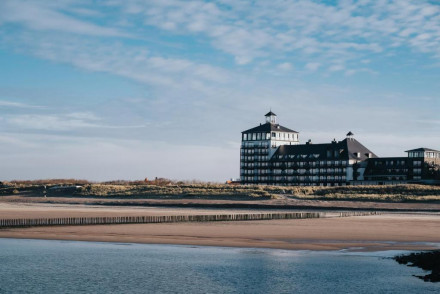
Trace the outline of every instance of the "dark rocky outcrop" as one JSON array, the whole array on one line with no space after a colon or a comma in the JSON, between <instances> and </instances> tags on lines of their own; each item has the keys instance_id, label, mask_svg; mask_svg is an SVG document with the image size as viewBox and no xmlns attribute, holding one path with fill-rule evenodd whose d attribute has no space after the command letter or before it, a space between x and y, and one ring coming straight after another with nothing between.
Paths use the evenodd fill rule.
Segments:
<instances>
[{"instance_id":1,"label":"dark rocky outcrop","mask_svg":"<svg viewBox=\"0 0 440 294\"><path fill-rule=\"evenodd\" d=\"M400 264L405 264L409 266L413 266L418 267L424 270L431 270L431 273L423 276L416 276L428 282L440 282L440 249L435 251L424 252L416 253L412 253L408 255L400 255L393 258Z\"/></svg>"}]
</instances>

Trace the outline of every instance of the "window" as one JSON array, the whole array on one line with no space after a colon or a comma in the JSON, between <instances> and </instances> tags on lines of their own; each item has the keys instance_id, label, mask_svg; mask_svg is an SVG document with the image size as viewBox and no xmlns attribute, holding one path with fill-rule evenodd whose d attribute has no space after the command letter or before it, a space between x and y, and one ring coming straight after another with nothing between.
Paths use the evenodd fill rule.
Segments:
<instances>
[{"instance_id":1,"label":"window","mask_svg":"<svg viewBox=\"0 0 440 294\"><path fill-rule=\"evenodd\" d=\"M276 133L274 132L272 132L272 138L275 138L276 137Z\"/></svg>"}]
</instances>

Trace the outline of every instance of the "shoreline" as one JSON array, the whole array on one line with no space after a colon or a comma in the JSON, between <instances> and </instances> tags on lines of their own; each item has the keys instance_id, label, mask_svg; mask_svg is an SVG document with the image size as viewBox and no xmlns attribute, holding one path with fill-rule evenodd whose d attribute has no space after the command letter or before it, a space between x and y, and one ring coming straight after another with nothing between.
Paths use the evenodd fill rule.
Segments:
<instances>
[{"instance_id":1,"label":"shoreline","mask_svg":"<svg viewBox=\"0 0 440 294\"><path fill-rule=\"evenodd\" d=\"M311 243L300 243L290 246L265 245L261 246L254 246L238 244L212 244L177 242L173 243L167 242L146 242L132 241L114 240L102 238L48 238L40 237L32 238L28 236L24 237L6 237L0 236L0 239L25 240L61 241L117 244L160 245L199 247L209 247L230 248L279 250L296 251L332 252L360 252L364 253L371 252L398 251L431 251L440 249L440 242L436 243L424 242L397 242L393 241L383 242L376 242L368 243L364 241L352 241L352 243L344 243L339 240L333 240L336 242L324 243L316 242L311 244Z\"/></svg>"},{"instance_id":2,"label":"shoreline","mask_svg":"<svg viewBox=\"0 0 440 294\"><path fill-rule=\"evenodd\" d=\"M0 230L0 238L35 239L127 243L209 246L252 248L266 248L292 250L307 250L326 251L331 250L368 251L401 250L432 250L440 248L440 234L439 229L432 231L429 227L437 226L440 222L438 216L397 216L384 215L376 216L312 219L251 221L239 222L228 221L224 222L184 223L135 224L37 227L19 228L6 228ZM410 228L404 224L409 221L418 222ZM419 229L422 223L426 225L424 229Z\"/></svg>"},{"instance_id":3,"label":"shoreline","mask_svg":"<svg viewBox=\"0 0 440 294\"><path fill-rule=\"evenodd\" d=\"M292 250L341 250L345 249L363 251L402 250L429 250L438 249L440 245L440 214L432 213L383 213L379 215L336 217L309 219L259 220L246 221L196 222L94 225L33 227L21 228L0 228L0 238L93 241L124 243L157 244L258 248L268 248ZM240 209L211 209L149 207L119 207L61 204L0 202L0 217L7 218L103 217L126 216L184 215L234 213L260 213L264 210Z\"/></svg>"},{"instance_id":4,"label":"shoreline","mask_svg":"<svg viewBox=\"0 0 440 294\"><path fill-rule=\"evenodd\" d=\"M405 242L396 242L388 241L391 243L399 245L395 247L368 247L368 244L362 241L362 243L352 243L350 244L367 245L367 247L343 247L330 249L320 248L313 248L309 247L305 248L301 247L295 248L289 248L274 246L267 247L263 246L253 246L221 245L190 244L184 243L165 243L129 242L106 240L88 240L69 239L65 238L61 239L50 238L8 237L0 237L0 240L17 240L54 241L77 242L112 244L123 245L153 245L158 246L162 245L169 246L195 247L208 248L225 248L248 249L276 250L314 252L327 252L334 253L338 252L343 253L368 253L394 251L406 251L411 252L416 251L421 252L425 251L428 252L440 250L440 242L438 243L420 242L409 243Z\"/></svg>"}]
</instances>

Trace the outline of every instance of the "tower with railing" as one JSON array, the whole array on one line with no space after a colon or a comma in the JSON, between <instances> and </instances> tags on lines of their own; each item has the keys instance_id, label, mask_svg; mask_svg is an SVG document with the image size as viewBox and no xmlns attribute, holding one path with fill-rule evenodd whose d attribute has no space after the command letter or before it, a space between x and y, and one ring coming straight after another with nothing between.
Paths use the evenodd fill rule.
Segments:
<instances>
[{"instance_id":1,"label":"tower with railing","mask_svg":"<svg viewBox=\"0 0 440 294\"><path fill-rule=\"evenodd\" d=\"M282 126L277 123L277 115L271 111L265 115L265 123L258 126L242 132L241 148L240 153L240 177L243 184L266 184L270 182L270 170L269 161L271 157L280 145L292 145L299 144L298 132L295 131Z\"/></svg>"}]
</instances>

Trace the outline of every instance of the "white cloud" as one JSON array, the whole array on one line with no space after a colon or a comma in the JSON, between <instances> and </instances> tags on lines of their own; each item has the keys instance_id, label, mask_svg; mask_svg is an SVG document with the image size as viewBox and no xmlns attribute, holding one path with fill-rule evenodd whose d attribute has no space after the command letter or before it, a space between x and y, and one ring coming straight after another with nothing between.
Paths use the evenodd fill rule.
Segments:
<instances>
[{"instance_id":1,"label":"white cloud","mask_svg":"<svg viewBox=\"0 0 440 294\"><path fill-rule=\"evenodd\" d=\"M88 122L87 120L71 118L63 116L57 115L26 114L17 115L11 116L6 117L6 122L11 125L21 128L26 129L45 130L54 131L67 130L77 128L91 127L95 127L98 125Z\"/></svg>"},{"instance_id":2,"label":"white cloud","mask_svg":"<svg viewBox=\"0 0 440 294\"><path fill-rule=\"evenodd\" d=\"M105 72L128 78L136 81L154 86L169 87L179 87L192 88L203 92L211 84L222 84L232 81L232 73L222 68L179 58L167 58L152 55L145 48L128 46L116 42L110 43L76 37L66 37L61 35L39 36L32 34L24 33L13 38L4 37L10 45L14 44L17 51L22 53L31 54L44 59L70 64L81 69L99 72Z\"/></svg>"},{"instance_id":3,"label":"white cloud","mask_svg":"<svg viewBox=\"0 0 440 294\"><path fill-rule=\"evenodd\" d=\"M269 3L265 0L254 1L252 5L243 0L210 2L198 1L151 1L142 5L138 1L116 1L124 8L135 3L140 8L135 13L143 16L146 23L167 30L190 34L203 35L211 39L213 46L234 56L237 64L247 64L256 58L267 57L270 52L296 52L306 54L319 54L357 59L360 55L383 52L384 48L399 43L406 46L411 46L422 52L428 52L439 55L440 49L439 28L440 10L438 6L427 1L416 2L399 0L385 1L375 1L369 0L356 2L348 1L337 1L335 5L302 0L290 1L275 0ZM346 52L354 52L357 54L347 56Z\"/></svg>"},{"instance_id":4,"label":"white cloud","mask_svg":"<svg viewBox=\"0 0 440 294\"><path fill-rule=\"evenodd\" d=\"M377 72L367 68L358 68L356 69L350 69L345 71L345 75L347 76L351 76L358 73L368 73L372 75L376 75L378 74Z\"/></svg>"},{"instance_id":5,"label":"white cloud","mask_svg":"<svg viewBox=\"0 0 440 294\"><path fill-rule=\"evenodd\" d=\"M42 106L29 104L18 102L2 100L0 100L0 107L4 107L21 108L45 108Z\"/></svg>"},{"instance_id":6,"label":"white cloud","mask_svg":"<svg viewBox=\"0 0 440 294\"><path fill-rule=\"evenodd\" d=\"M97 121L101 119L93 113L89 112L72 112L74 113L69 113L65 115L66 117L74 119L82 120Z\"/></svg>"},{"instance_id":7,"label":"white cloud","mask_svg":"<svg viewBox=\"0 0 440 294\"><path fill-rule=\"evenodd\" d=\"M410 47L420 52L429 53L436 58L440 58L440 10L438 6L427 1L392 0L388 1L337 1L333 4L301 0L286 1L276 0L269 3L265 0L255 0L251 6L247 0L205 2L201 0L181 1L159 1L115 0L105 3L87 4L81 1L73 0L59 3L28 1L3 1L0 8L2 21L21 24L32 30L47 30L78 34L98 36L132 36L131 32L117 28L96 24L91 21L101 7L116 6L120 11L120 15L112 23L132 23L127 27L136 27L136 34L141 36L145 25L159 28L170 32L197 38L207 38L213 47L233 56L236 63L244 66L256 59L270 59L274 55L278 56L286 54L283 62L296 64L300 62L328 64L335 58L356 63L371 54L377 54L393 47ZM88 16L87 21L82 18Z\"/></svg>"},{"instance_id":8,"label":"white cloud","mask_svg":"<svg viewBox=\"0 0 440 294\"><path fill-rule=\"evenodd\" d=\"M419 142L435 149L439 139L434 136L438 122L408 121L408 117L435 117L435 93L427 108L420 106L424 101L408 102L409 98L400 94L388 99L377 86L369 92L354 83L338 87L325 85L329 74L350 76L361 72L376 73L370 69L377 63L376 56L389 57L401 48L428 53L423 56L440 55L439 12L426 2L391 1L337 1L332 5L319 1L260 1L225 0L205 2L201 1L154 0L148 1L114 0L105 3L70 0L56 3L55 1L7 2L27 9L37 6L36 19L30 19L28 12L12 10L5 26L4 9L0 13L0 41L2 47L19 53L73 66L81 70L106 73L139 83L134 86L130 83L128 88L140 87L139 99L128 102L127 97L112 98L97 106L92 96L85 107L66 99L56 106L48 108L12 101L10 97L0 101L2 113L0 118L2 167L11 172L7 177L41 177L64 176L94 179L133 178L160 176L180 178L223 179L237 175L238 150L228 143L238 139L241 130L257 125L265 111L272 105L282 124L301 131L302 143L310 136L314 142L326 142L347 132L347 121L357 135L372 135L364 143L373 150L402 150L402 141ZM112 3L120 3L111 9L119 15L100 15L92 12ZM111 38L127 35L126 29L146 38L134 40ZM52 162L42 175L40 169L31 170L41 162ZM298 76L304 72L309 74L325 72L308 81ZM146 138L143 142L110 140L114 138ZM397 143L391 140L379 141L388 135L404 138ZM24 101L35 101L29 88ZM56 138L46 134L70 134L70 137ZM113 163L124 167L116 171L111 168ZM21 174L16 162L21 164L26 173ZM410 91L429 95L418 88ZM53 16L53 20L43 20L45 15ZM423 134L431 138L423 142ZM34 166L26 161L34 158ZM54 175L58 168L64 173ZM113 25L104 25L109 19ZM163 42L155 47L154 41ZM282 76L289 70L288 78ZM154 127L146 128L153 121Z\"/></svg>"},{"instance_id":9,"label":"white cloud","mask_svg":"<svg viewBox=\"0 0 440 294\"><path fill-rule=\"evenodd\" d=\"M6 115L3 120L9 127L11 127L28 130L55 131L65 131L79 129L104 129L102 128L111 129L119 129L142 128L146 127L148 124L136 125L111 125L101 122L101 119L94 114L89 112L72 112L74 113L58 114L28 114Z\"/></svg>"},{"instance_id":10,"label":"white cloud","mask_svg":"<svg viewBox=\"0 0 440 294\"><path fill-rule=\"evenodd\" d=\"M131 36L131 34L125 33L115 28L110 28L101 26L72 17L57 11L58 6L56 4L48 2L24 1L18 0L4 0L0 2L0 21L4 23L13 23L23 25L32 30L54 31L79 34L95 36L111 36L126 37ZM78 9L74 8L71 10L78 11Z\"/></svg>"},{"instance_id":11,"label":"white cloud","mask_svg":"<svg viewBox=\"0 0 440 294\"><path fill-rule=\"evenodd\" d=\"M282 63L277 66L278 69L285 71L290 71L293 67L291 63L287 62L283 63Z\"/></svg>"},{"instance_id":12,"label":"white cloud","mask_svg":"<svg viewBox=\"0 0 440 294\"><path fill-rule=\"evenodd\" d=\"M332 72L341 71L345 69L345 66L341 64L336 64L334 65L333 65L329 67L329 71Z\"/></svg>"},{"instance_id":13,"label":"white cloud","mask_svg":"<svg viewBox=\"0 0 440 294\"><path fill-rule=\"evenodd\" d=\"M316 71L321 65L320 63L314 62L310 62L312 63L308 63L305 65L305 69L311 71Z\"/></svg>"}]
</instances>

